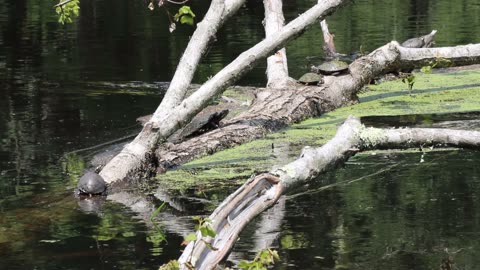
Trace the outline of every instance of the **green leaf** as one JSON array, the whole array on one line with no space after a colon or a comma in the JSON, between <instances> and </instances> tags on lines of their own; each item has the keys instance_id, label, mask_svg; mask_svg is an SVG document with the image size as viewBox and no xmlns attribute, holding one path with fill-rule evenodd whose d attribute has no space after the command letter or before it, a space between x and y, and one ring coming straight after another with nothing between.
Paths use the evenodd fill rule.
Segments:
<instances>
[{"instance_id":1,"label":"green leaf","mask_svg":"<svg viewBox=\"0 0 480 270\"><path fill-rule=\"evenodd\" d=\"M180 19L180 23L184 24L193 25L194 21L193 17L186 15L182 16Z\"/></svg>"},{"instance_id":2,"label":"green leaf","mask_svg":"<svg viewBox=\"0 0 480 270\"><path fill-rule=\"evenodd\" d=\"M206 227L200 227L199 229L203 237L209 236L208 235L208 231Z\"/></svg>"},{"instance_id":3,"label":"green leaf","mask_svg":"<svg viewBox=\"0 0 480 270\"><path fill-rule=\"evenodd\" d=\"M178 11L174 16L174 20L183 24L193 25L195 16L195 14L194 14L189 6L181 6Z\"/></svg>"},{"instance_id":4,"label":"green leaf","mask_svg":"<svg viewBox=\"0 0 480 270\"><path fill-rule=\"evenodd\" d=\"M208 236L212 237L212 238L216 236L216 233L214 229L210 226L206 226L205 229L206 227L206 236Z\"/></svg>"},{"instance_id":5,"label":"green leaf","mask_svg":"<svg viewBox=\"0 0 480 270\"><path fill-rule=\"evenodd\" d=\"M274 259L278 261L279 259L280 261L280 255L279 257L278 251L274 250L272 251L271 252L271 253Z\"/></svg>"},{"instance_id":6,"label":"green leaf","mask_svg":"<svg viewBox=\"0 0 480 270\"><path fill-rule=\"evenodd\" d=\"M179 264L177 260L172 260L170 261L166 264L162 265L159 269L160 270L175 270L179 269Z\"/></svg>"},{"instance_id":7,"label":"green leaf","mask_svg":"<svg viewBox=\"0 0 480 270\"><path fill-rule=\"evenodd\" d=\"M428 66L430 65L426 66L423 66L420 71L423 73L428 74L430 74L432 71L432 66Z\"/></svg>"},{"instance_id":8,"label":"green leaf","mask_svg":"<svg viewBox=\"0 0 480 270\"><path fill-rule=\"evenodd\" d=\"M195 14L194 14L189 6L183 6L179 8L178 13L178 14L185 15L190 15L191 17L195 17Z\"/></svg>"},{"instance_id":9,"label":"green leaf","mask_svg":"<svg viewBox=\"0 0 480 270\"><path fill-rule=\"evenodd\" d=\"M185 241L189 242L197 240L197 236L196 233L191 233L186 236L184 238Z\"/></svg>"},{"instance_id":10,"label":"green leaf","mask_svg":"<svg viewBox=\"0 0 480 270\"><path fill-rule=\"evenodd\" d=\"M241 269L248 269L250 267L250 263L244 260L243 260L238 263L238 267Z\"/></svg>"}]
</instances>

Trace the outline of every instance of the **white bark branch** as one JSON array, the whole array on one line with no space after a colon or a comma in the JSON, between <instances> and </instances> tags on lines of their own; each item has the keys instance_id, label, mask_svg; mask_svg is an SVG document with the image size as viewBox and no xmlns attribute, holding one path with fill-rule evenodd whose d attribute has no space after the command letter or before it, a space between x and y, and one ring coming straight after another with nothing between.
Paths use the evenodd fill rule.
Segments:
<instances>
[{"instance_id":1,"label":"white bark branch","mask_svg":"<svg viewBox=\"0 0 480 270\"><path fill-rule=\"evenodd\" d=\"M334 138L321 147L315 148L305 147L298 159L270 173L279 177L286 191L293 186L303 184L309 180L317 177L323 172L327 170L333 165L347 159L357 152L365 150L384 149L402 149L430 145L480 149L480 131L421 128L388 129L372 128L365 128L356 117L350 116L338 130Z\"/></svg>"},{"instance_id":2,"label":"white bark branch","mask_svg":"<svg viewBox=\"0 0 480 270\"><path fill-rule=\"evenodd\" d=\"M287 62L286 49L282 48L267 58L267 87L275 89L282 89L287 87L289 83L294 80L288 77L288 66ZM267 38L275 35L284 25L284 19L281 0L264 0L265 16L264 25Z\"/></svg>"},{"instance_id":3,"label":"white bark branch","mask_svg":"<svg viewBox=\"0 0 480 270\"><path fill-rule=\"evenodd\" d=\"M429 48L406 48L399 45L396 41L392 41L369 54L354 61L349 67L350 74L340 77L326 76L324 80L326 86L334 88L339 92L343 93L342 97L347 97L356 93L368 82L378 76L396 70L408 68L418 68L427 65L431 65L436 62L441 61L448 60L448 65L455 66L476 64L480 63L480 44L474 44L451 47Z\"/></svg>"},{"instance_id":4,"label":"white bark branch","mask_svg":"<svg viewBox=\"0 0 480 270\"><path fill-rule=\"evenodd\" d=\"M178 105L185 97L187 89L191 82L202 56L206 53L209 44L215 36L217 32L226 20L234 14L244 4L245 0L213 0L209 9L201 22L197 24L197 28L193 34L181 59L167 91L162 101L155 114L161 114Z\"/></svg>"},{"instance_id":5,"label":"white bark branch","mask_svg":"<svg viewBox=\"0 0 480 270\"><path fill-rule=\"evenodd\" d=\"M328 25L326 20L321 20L320 25L322 30L324 42L324 44L323 48L326 56L331 57L335 57L337 53L336 50L334 43L334 35L329 32Z\"/></svg>"}]
</instances>

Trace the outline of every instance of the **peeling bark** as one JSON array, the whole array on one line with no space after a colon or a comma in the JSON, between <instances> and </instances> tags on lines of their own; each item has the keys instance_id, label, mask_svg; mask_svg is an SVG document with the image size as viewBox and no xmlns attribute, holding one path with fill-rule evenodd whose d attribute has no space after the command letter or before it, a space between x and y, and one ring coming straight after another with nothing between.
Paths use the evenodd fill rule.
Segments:
<instances>
[{"instance_id":1,"label":"peeling bark","mask_svg":"<svg viewBox=\"0 0 480 270\"><path fill-rule=\"evenodd\" d=\"M225 199L223 203L209 216L213 222L212 227L216 233L216 237L212 239L208 237L203 237L200 232L197 232L197 240L189 243L179 259L180 269L192 269L188 266L193 266L196 270L210 269L214 269L219 262L226 256L236 241L241 230L257 215L273 205L279 198L282 193L283 188L278 178L267 174L254 177L241 186L237 191ZM204 242L208 242L213 248L208 247Z\"/></svg>"}]
</instances>

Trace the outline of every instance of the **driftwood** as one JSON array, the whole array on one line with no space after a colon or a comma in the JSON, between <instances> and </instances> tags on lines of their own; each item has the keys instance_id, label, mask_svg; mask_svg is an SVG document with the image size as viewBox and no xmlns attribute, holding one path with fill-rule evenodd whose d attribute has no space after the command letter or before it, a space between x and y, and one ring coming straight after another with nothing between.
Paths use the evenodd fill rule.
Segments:
<instances>
[{"instance_id":1,"label":"driftwood","mask_svg":"<svg viewBox=\"0 0 480 270\"><path fill-rule=\"evenodd\" d=\"M201 232L197 232L197 240L188 244L179 260L181 265L180 269L187 269L190 265L197 269L213 269L228 253L236 241L241 230L257 215L273 205L278 199L282 193L283 188L279 180L276 176L267 174L254 177L248 181L235 192L225 199L219 207L211 214L210 218L213 222L212 227L218 235L213 239L202 237ZM208 247L205 242L209 243L212 247Z\"/></svg>"},{"instance_id":2,"label":"driftwood","mask_svg":"<svg viewBox=\"0 0 480 270\"><path fill-rule=\"evenodd\" d=\"M480 149L480 132L476 131L456 130L428 128L415 128L393 129L367 128L361 124L358 118L350 116L338 130L334 138L319 148L304 147L298 159L284 166L253 178L226 199L214 212L210 217L214 222L214 227L218 234L214 239L207 239L215 249L207 248L202 241L190 242L179 260L184 270L187 264L191 264L197 269L213 269L226 255L230 251L240 232L256 215L275 202L281 194L287 192L296 186L304 184L317 177L322 173L343 162L353 155L361 151L384 148L397 149L435 145L437 147L459 147ZM200 233L196 234L201 237Z\"/></svg>"}]
</instances>

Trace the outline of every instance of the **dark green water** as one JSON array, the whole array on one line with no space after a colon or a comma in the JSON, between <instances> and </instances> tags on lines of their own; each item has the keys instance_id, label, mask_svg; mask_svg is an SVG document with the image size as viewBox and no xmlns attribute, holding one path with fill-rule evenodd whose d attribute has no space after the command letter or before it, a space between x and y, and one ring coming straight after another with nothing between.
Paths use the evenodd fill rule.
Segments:
<instances>
[{"instance_id":1,"label":"dark green water","mask_svg":"<svg viewBox=\"0 0 480 270\"><path fill-rule=\"evenodd\" d=\"M100 214L86 212L71 194L78 176L86 165L84 160L69 160L67 169L61 158L66 153L128 135L138 130L135 119L154 110L161 99L164 89L122 89L100 86L98 82L123 82L128 81L169 82L193 28L181 26L171 35L168 31L168 20L162 11L149 12L142 0L81 0L81 15L73 25L61 26L51 8L53 1L3 0L0 4L0 269L154 269L179 255L181 235L193 229L193 222L173 208L166 209L157 219L168 241L163 241L158 229L146 220L160 200L134 198L125 206L126 198L105 202ZM420 166L418 154L408 154L385 158L358 159L332 175L326 183L361 177L385 167L384 160L398 160L402 165L386 172L384 176L288 200L280 211L284 217L271 231L279 233L273 245L279 247L283 262L277 267L292 269L330 269L338 265L353 269L437 269L447 248L461 269L474 269L479 260L473 255L479 253L478 212L476 161L480 158L476 153L452 151L429 155L435 162ZM393 39L402 40L437 29L437 46L480 42L480 3L476 1L371 1L359 0L338 12L328 23L336 36L337 51L348 53L360 49L371 50ZM194 82L201 83L246 49L263 38L261 1L250 1L223 29L198 71ZM288 47L290 73L295 78L307 70L312 56L321 56L322 40L319 29L315 26ZM231 258L251 256L252 243L263 238L253 234L256 223L250 227ZM241 80L241 84L264 85L265 65L260 65ZM286 18L291 19L314 2L298 0L285 2ZM192 6L200 19L206 8L202 1L194 1ZM188 213L197 212L199 207L190 206Z\"/></svg>"}]
</instances>

